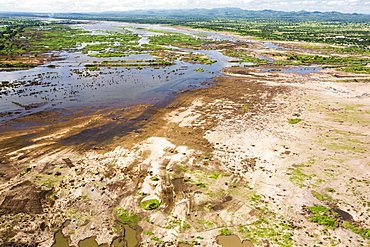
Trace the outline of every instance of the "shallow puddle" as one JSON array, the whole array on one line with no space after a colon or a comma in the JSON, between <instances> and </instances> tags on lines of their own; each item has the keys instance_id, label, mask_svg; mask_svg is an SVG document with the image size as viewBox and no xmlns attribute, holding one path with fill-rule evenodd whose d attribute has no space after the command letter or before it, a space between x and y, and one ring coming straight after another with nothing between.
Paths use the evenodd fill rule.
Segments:
<instances>
[{"instance_id":1,"label":"shallow puddle","mask_svg":"<svg viewBox=\"0 0 370 247\"><path fill-rule=\"evenodd\" d=\"M70 239L67 237L63 235L62 230L59 230L59 231L55 233L54 238L54 244L50 247L69 247L70 245Z\"/></svg>"},{"instance_id":2,"label":"shallow puddle","mask_svg":"<svg viewBox=\"0 0 370 247\"><path fill-rule=\"evenodd\" d=\"M110 246L110 244L103 244L99 245L96 241L96 237L95 236L87 238L78 242L78 247L134 247L138 246L138 241L136 236L137 234L136 230L132 229L129 225L124 225L125 235L124 239L120 237L116 237L112 242ZM69 237L63 235L62 230L60 230L54 234L54 244L50 247L70 247L71 242Z\"/></svg>"},{"instance_id":3,"label":"shallow puddle","mask_svg":"<svg viewBox=\"0 0 370 247\"><path fill-rule=\"evenodd\" d=\"M109 247L109 245L107 244L98 245L98 244L95 239L95 237L91 237L80 241L78 245L80 247Z\"/></svg>"},{"instance_id":4,"label":"shallow puddle","mask_svg":"<svg viewBox=\"0 0 370 247\"><path fill-rule=\"evenodd\" d=\"M221 235L222 236L217 236L217 243L223 246L224 247L254 247L254 245L251 241L245 240L242 243L238 236L234 235L225 236Z\"/></svg>"},{"instance_id":5,"label":"shallow puddle","mask_svg":"<svg viewBox=\"0 0 370 247\"><path fill-rule=\"evenodd\" d=\"M137 232L129 226L128 225L124 225L125 233L125 239L127 243L127 247L134 247L138 245L138 241L136 236Z\"/></svg>"}]
</instances>

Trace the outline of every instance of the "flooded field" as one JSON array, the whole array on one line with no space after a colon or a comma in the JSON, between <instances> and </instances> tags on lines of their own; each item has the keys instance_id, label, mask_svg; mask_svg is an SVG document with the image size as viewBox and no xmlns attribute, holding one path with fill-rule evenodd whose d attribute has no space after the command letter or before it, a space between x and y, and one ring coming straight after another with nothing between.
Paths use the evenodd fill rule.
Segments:
<instances>
[{"instance_id":1,"label":"flooded field","mask_svg":"<svg viewBox=\"0 0 370 247\"><path fill-rule=\"evenodd\" d=\"M128 66L112 66L100 67L97 71L84 66L88 64L93 64L107 60L112 61L143 61L156 59L147 52L142 52L138 54L129 54L124 57L112 57L108 58L92 57L81 52L55 52L51 55L59 57L61 61L54 61L29 70L0 72L1 81L6 81L15 86L11 88L1 87L0 96L1 122L45 110L73 109L74 110L89 107L100 109L108 107L121 107L141 103L160 103L167 99L176 92L191 88L202 87L201 83L211 80L223 68L229 65L230 58L223 55L217 50L196 50L171 47L178 52L206 55L217 62L210 65L196 64L182 61L178 59L174 61L173 65L163 66L141 66L140 62L132 63ZM126 27L134 34L138 34L140 38L138 46L149 43L148 37L158 35L157 33L145 30L144 28L159 28L159 26L140 25L105 22L96 22L76 25L75 27L87 30L93 35L100 35L110 31L119 31ZM162 28L173 32L192 35L193 32L168 28ZM208 39L228 38L226 36L218 37L207 36ZM204 72L193 70L202 68Z\"/></svg>"},{"instance_id":2,"label":"flooded field","mask_svg":"<svg viewBox=\"0 0 370 247\"><path fill-rule=\"evenodd\" d=\"M62 109L76 110L85 108L102 109L109 107L123 107L138 104L160 104L173 96L174 92L201 87L206 82L210 82L214 76L220 76L220 72L223 68L233 66L248 66L254 64L250 62L242 62L238 63L236 58L223 55L219 50L213 48L208 50L175 47L170 44L161 46L165 49L171 49L171 53L206 56L214 63L206 64L192 63L180 58L173 60L172 64L160 65L145 64L145 61L153 61L157 59L147 51L127 53L124 57L116 57L112 56L107 58L90 56L98 53L93 51L56 51L49 54L57 60L28 70L8 71L0 72L0 77L3 84L8 83L13 87L0 87L0 124L12 119L47 110L58 111ZM208 41L221 42L253 42L249 40L243 41L236 37L228 35L209 32L200 32L153 25L107 22L88 22L84 24L72 25L72 27L88 31L90 35L107 35L111 32L128 32L134 35L138 35L139 39L133 46L140 47L149 44L150 37L171 33L187 35ZM281 48L269 42L253 41L254 43L266 48ZM81 44L79 48L99 44L99 42ZM98 65L92 68L88 65ZM105 66L98 66L103 62Z\"/></svg>"}]
</instances>

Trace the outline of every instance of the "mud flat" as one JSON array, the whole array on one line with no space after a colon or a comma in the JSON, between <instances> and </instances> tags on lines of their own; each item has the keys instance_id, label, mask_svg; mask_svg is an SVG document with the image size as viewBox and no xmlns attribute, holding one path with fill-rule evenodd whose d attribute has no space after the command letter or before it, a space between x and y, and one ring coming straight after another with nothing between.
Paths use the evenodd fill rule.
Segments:
<instances>
[{"instance_id":1,"label":"mud flat","mask_svg":"<svg viewBox=\"0 0 370 247\"><path fill-rule=\"evenodd\" d=\"M232 67L223 70L226 77L216 77L212 86L182 92L169 103L161 107L146 105L130 108L81 113L81 117L56 118L55 125L36 126L31 136L34 145L19 142L28 130L13 132L9 128L1 138L2 145L0 199L0 245L53 246L56 234L66 245L77 246L88 243L115 246L151 246L187 246L192 245L229 247L229 240L239 242L239 246L369 246L370 157L369 156L370 90L368 84L369 76L336 71L332 69L319 70L314 73L293 73L261 68ZM33 118L43 121L37 114Z\"/></svg>"}]
</instances>

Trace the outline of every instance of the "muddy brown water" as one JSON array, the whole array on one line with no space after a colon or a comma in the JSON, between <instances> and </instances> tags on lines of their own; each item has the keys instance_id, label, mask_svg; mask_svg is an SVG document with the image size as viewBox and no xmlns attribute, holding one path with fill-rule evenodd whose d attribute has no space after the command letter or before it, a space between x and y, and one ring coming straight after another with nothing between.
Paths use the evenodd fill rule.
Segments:
<instances>
[{"instance_id":1,"label":"muddy brown water","mask_svg":"<svg viewBox=\"0 0 370 247\"><path fill-rule=\"evenodd\" d=\"M111 245L107 244L107 243L99 245L96 241L96 236L93 236L80 241L79 240L78 247L134 247L138 246L138 241L136 235L137 235L137 231L133 229L129 226L128 225L124 225L125 234L124 239L120 238L116 238L112 241ZM70 247L71 242L69 237L64 235L60 229L59 231L55 233L54 238L54 244L50 247Z\"/></svg>"},{"instance_id":2,"label":"muddy brown water","mask_svg":"<svg viewBox=\"0 0 370 247\"><path fill-rule=\"evenodd\" d=\"M80 241L78 245L80 247L109 247L109 245L107 244L98 245L95 239L95 237L91 237Z\"/></svg>"},{"instance_id":3,"label":"muddy brown water","mask_svg":"<svg viewBox=\"0 0 370 247\"><path fill-rule=\"evenodd\" d=\"M55 233L54 238L54 244L50 247L69 247L70 245L70 238L67 237L63 235L62 230L59 230L59 231Z\"/></svg>"},{"instance_id":4,"label":"muddy brown water","mask_svg":"<svg viewBox=\"0 0 370 247\"><path fill-rule=\"evenodd\" d=\"M223 246L224 247L254 247L254 244L250 241L247 240L241 241L239 237L235 235L229 235L227 236L221 235L216 237L217 243Z\"/></svg>"}]
</instances>

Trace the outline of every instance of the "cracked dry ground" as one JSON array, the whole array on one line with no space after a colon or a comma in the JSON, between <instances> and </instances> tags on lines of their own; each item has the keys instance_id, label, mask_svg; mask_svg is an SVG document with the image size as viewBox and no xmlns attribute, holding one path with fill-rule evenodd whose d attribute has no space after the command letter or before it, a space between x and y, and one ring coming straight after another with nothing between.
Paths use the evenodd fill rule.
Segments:
<instances>
[{"instance_id":1,"label":"cracked dry ground","mask_svg":"<svg viewBox=\"0 0 370 247\"><path fill-rule=\"evenodd\" d=\"M143 114L150 114L151 118L143 122L134 130L106 141L97 148L86 151L75 146L63 146L57 141L69 136L48 133L48 152L42 154L42 145L33 147L32 152L13 151L11 157L4 155L1 163L15 169L7 175L3 170L0 200L1 219L0 233L2 246L52 246L54 233L60 230L70 238L70 245L78 246L79 241L94 236L98 244L110 244L114 240L122 246L135 246L138 242L143 246L177 246L187 244L206 246L231 246L215 237L221 234L233 234L253 242L255 246L368 246L370 225L369 146L370 98L362 95L368 88L366 81L353 83L340 82L331 70L303 76L280 73L262 73L254 69L231 68L226 71L237 76L216 78L216 85L183 93L166 107L145 109ZM152 210L143 209L142 202L149 200L160 202L160 206ZM129 241L127 232L136 229L136 239ZM343 73L341 78L355 76ZM93 117L99 120L103 112Z\"/></svg>"}]
</instances>

